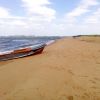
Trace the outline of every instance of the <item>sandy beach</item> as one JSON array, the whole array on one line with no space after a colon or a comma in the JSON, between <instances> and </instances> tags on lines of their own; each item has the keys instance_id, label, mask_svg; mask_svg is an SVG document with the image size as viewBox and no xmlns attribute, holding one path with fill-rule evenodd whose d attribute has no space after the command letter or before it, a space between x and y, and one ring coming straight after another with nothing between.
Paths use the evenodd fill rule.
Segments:
<instances>
[{"instance_id":1,"label":"sandy beach","mask_svg":"<svg viewBox=\"0 0 100 100\"><path fill-rule=\"evenodd\" d=\"M37 55L18 59L6 61L4 62L0 62L0 100L100 100L100 42L89 42L81 40L77 38L72 38L68 38L60 39L51 45L47 46L44 50L42 54Z\"/></svg>"}]
</instances>

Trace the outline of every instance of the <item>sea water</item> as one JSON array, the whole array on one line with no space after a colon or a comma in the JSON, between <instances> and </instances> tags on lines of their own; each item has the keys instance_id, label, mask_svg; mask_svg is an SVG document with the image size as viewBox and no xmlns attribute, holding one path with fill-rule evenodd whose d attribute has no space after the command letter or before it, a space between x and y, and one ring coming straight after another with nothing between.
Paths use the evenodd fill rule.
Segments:
<instances>
[{"instance_id":1,"label":"sea water","mask_svg":"<svg viewBox=\"0 0 100 100\"><path fill-rule=\"evenodd\" d=\"M23 36L25 37L20 36L22 37L16 36L12 36L14 37L0 37L0 54L7 52L9 52L13 50L20 49L18 48L23 48L29 46L33 46L40 43L47 43L48 44L50 42L60 38L61 37L27 37Z\"/></svg>"}]
</instances>

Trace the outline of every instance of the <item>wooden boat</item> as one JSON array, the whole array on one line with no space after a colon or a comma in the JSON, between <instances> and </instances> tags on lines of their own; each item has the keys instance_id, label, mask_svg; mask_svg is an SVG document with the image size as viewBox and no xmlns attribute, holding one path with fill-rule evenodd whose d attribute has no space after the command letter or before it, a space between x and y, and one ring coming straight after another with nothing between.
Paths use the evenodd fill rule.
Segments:
<instances>
[{"instance_id":1,"label":"wooden boat","mask_svg":"<svg viewBox=\"0 0 100 100\"><path fill-rule=\"evenodd\" d=\"M30 46L28 47L22 48L15 50L3 53L4 54L0 54L0 61L10 60L13 59L20 58L28 56L42 53L43 50L46 45L47 44L39 44L37 45Z\"/></svg>"}]
</instances>

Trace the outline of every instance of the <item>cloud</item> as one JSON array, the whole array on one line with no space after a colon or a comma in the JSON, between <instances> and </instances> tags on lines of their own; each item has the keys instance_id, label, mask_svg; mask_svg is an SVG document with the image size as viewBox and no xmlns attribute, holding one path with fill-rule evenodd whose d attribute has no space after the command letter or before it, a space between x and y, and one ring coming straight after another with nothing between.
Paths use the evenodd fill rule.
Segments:
<instances>
[{"instance_id":1,"label":"cloud","mask_svg":"<svg viewBox=\"0 0 100 100\"><path fill-rule=\"evenodd\" d=\"M66 20L69 22L73 22L71 23L77 22L77 17L83 16L82 15L87 13L91 11L91 7L96 6L100 3L97 2L97 0L81 0L81 1L77 7L70 12L66 14Z\"/></svg>"},{"instance_id":2,"label":"cloud","mask_svg":"<svg viewBox=\"0 0 100 100\"><path fill-rule=\"evenodd\" d=\"M59 13L59 11L57 12L51 7L49 7L53 4L48 0L21 0L22 2L23 3L19 6L22 6L22 9L26 11L24 16L14 16L12 12L11 14L11 9L6 8L2 7L0 7L0 35L42 35L40 36L47 35L68 35L85 34L91 34L100 32L100 27L99 29L100 23L100 7L96 8L98 6L98 4L97 0L83 0L79 3L77 7L75 8L70 12L65 15L67 16L65 17L56 17L56 13ZM94 10L92 7L96 7L95 8ZM62 14L61 11L60 14ZM79 20L82 19L82 21ZM61 16L64 16L65 14L64 15Z\"/></svg>"},{"instance_id":3,"label":"cloud","mask_svg":"<svg viewBox=\"0 0 100 100\"><path fill-rule=\"evenodd\" d=\"M24 9L26 12L26 16L13 16L10 11L9 9L3 7L3 9L1 9L1 13L4 12L4 16L3 14L0 18L0 35L22 35L20 34L27 35L34 35L32 34L39 35L43 35L50 34L48 35L52 34L49 29L48 27L52 25L52 20L56 19L55 18L56 11L54 9L50 8L51 1L50 3L49 0L20 0L22 1L22 5ZM51 27L50 29L52 30Z\"/></svg>"},{"instance_id":4,"label":"cloud","mask_svg":"<svg viewBox=\"0 0 100 100\"><path fill-rule=\"evenodd\" d=\"M56 11L48 6L52 3L48 0L22 0L23 4L22 6L26 9L27 13L32 16L32 15L35 16L40 16L44 17L44 20L46 17L46 20L50 21L54 19L55 19L55 15Z\"/></svg>"},{"instance_id":5,"label":"cloud","mask_svg":"<svg viewBox=\"0 0 100 100\"><path fill-rule=\"evenodd\" d=\"M100 7L99 9L100 2L97 0L81 0L81 1L76 8L74 8L71 12L67 13L66 12L65 18L64 16L62 23L61 21L60 25L61 23L60 30L62 26L62 30L61 30L64 34L68 35L66 34L70 35L68 34L72 35L81 34L100 34L100 27L99 29L100 23Z\"/></svg>"},{"instance_id":6,"label":"cloud","mask_svg":"<svg viewBox=\"0 0 100 100\"><path fill-rule=\"evenodd\" d=\"M18 16L14 16L10 13L10 9L4 7L0 7L0 35L12 35L16 34L20 35L22 31L24 33L23 29L24 31L27 25L26 21L25 23L25 18L23 17Z\"/></svg>"},{"instance_id":7,"label":"cloud","mask_svg":"<svg viewBox=\"0 0 100 100\"><path fill-rule=\"evenodd\" d=\"M0 18L5 18L10 16L9 9L2 7L0 7Z\"/></svg>"},{"instance_id":8,"label":"cloud","mask_svg":"<svg viewBox=\"0 0 100 100\"><path fill-rule=\"evenodd\" d=\"M97 10L87 17L86 16L85 23L90 24L88 23L92 24L96 24L99 23L100 25L100 8L97 9Z\"/></svg>"},{"instance_id":9,"label":"cloud","mask_svg":"<svg viewBox=\"0 0 100 100\"><path fill-rule=\"evenodd\" d=\"M67 14L67 16L72 17L76 17L81 15L90 11L89 9L90 7L98 5L98 4L97 0L82 0L80 4L77 6L79 7L77 7L71 12Z\"/></svg>"}]
</instances>

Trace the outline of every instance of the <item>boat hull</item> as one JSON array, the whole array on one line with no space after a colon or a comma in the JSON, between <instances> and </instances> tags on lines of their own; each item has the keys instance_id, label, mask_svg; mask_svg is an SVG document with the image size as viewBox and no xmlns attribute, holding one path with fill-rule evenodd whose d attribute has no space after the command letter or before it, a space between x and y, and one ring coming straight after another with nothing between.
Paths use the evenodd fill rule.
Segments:
<instances>
[{"instance_id":1,"label":"boat hull","mask_svg":"<svg viewBox=\"0 0 100 100\"><path fill-rule=\"evenodd\" d=\"M44 49L45 45L41 45L40 47L34 48L25 48L18 50L16 50L8 54L6 54L0 55L0 61L12 60L13 59L22 58L28 56L34 55L42 53L43 49Z\"/></svg>"}]
</instances>

